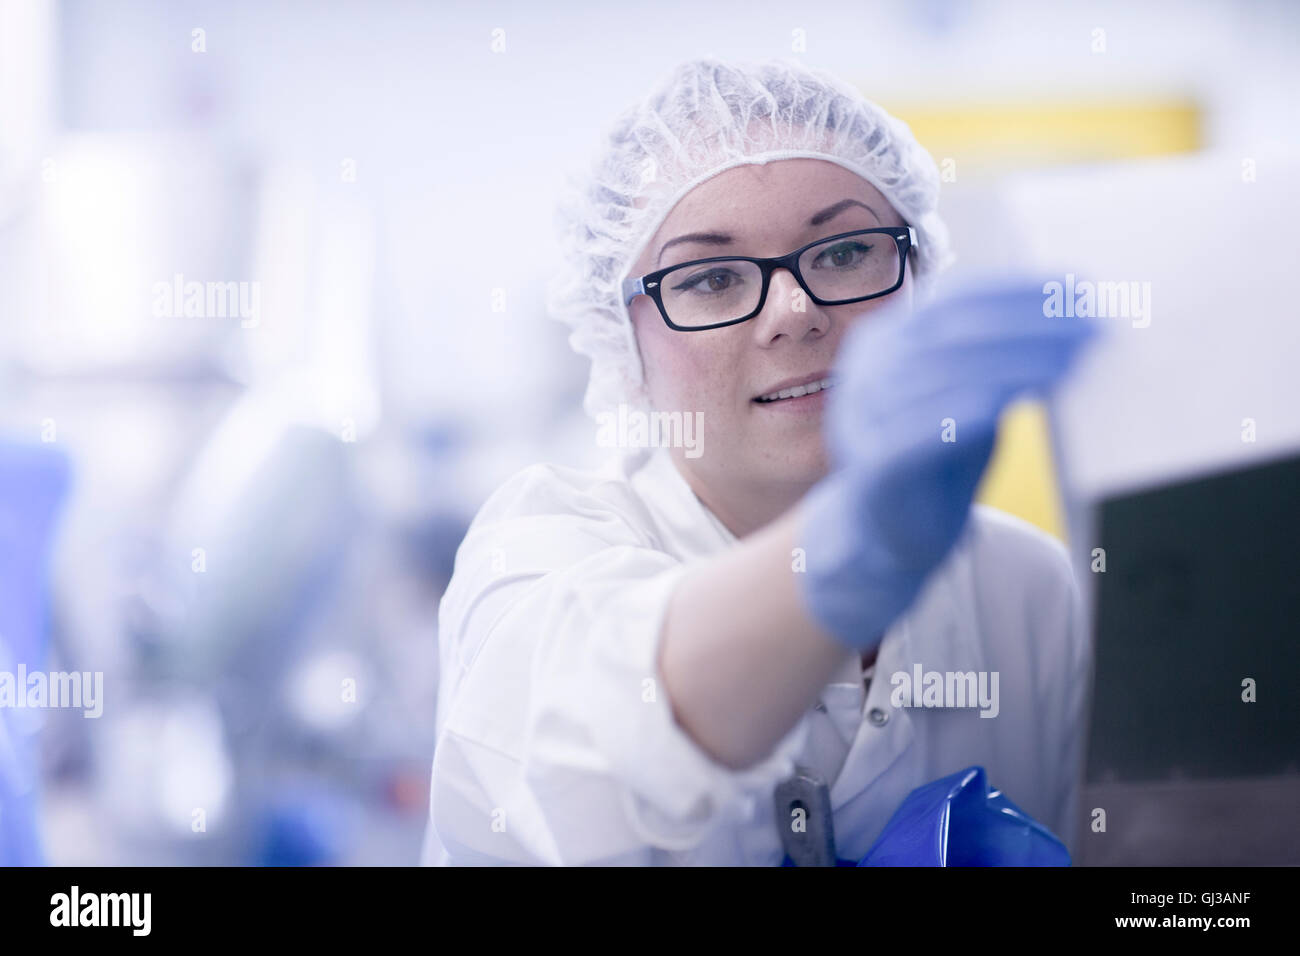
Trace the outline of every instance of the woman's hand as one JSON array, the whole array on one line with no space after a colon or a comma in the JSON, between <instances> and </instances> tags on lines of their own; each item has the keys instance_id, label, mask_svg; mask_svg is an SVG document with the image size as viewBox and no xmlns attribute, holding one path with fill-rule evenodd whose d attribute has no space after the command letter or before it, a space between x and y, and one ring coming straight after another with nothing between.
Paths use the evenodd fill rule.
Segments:
<instances>
[{"instance_id":1,"label":"woman's hand","mask_svg":"<svg viewBox=\"0 0 1300 956\"><path fill-rule=\"evenodd\" d=\"M869 318L851 332L838 355L823 428L834 471L801 501L801 542L808 561L801 588L813 616L841 642L860 651L875 647L890 622L912 602L930 572L943 560L963 530L979 480L991 456L1000 411L1020 393L1042 391L1059 378L1096 329L1090 321L1044 316L1041 286L1021 283L971 289L923 308L913 315L893 311Z\"/></svg>"}]
</instances>

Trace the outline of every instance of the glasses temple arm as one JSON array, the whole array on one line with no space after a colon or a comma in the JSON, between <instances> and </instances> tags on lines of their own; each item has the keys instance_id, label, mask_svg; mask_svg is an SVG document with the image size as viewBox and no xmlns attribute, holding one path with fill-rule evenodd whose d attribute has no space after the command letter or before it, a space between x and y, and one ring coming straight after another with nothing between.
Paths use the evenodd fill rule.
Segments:
<instances>
[{"instance_id":1,"label":"glasses temple arm","mask_svg":"<svg viewBox=\"0 0 1300 956\"><path fill-rule=\"evenodd\" d=\"M643 278L629 278L624 280L622 288L624 303L626 307L636 295L645 294Z\"/></svg>"}]
</instances>

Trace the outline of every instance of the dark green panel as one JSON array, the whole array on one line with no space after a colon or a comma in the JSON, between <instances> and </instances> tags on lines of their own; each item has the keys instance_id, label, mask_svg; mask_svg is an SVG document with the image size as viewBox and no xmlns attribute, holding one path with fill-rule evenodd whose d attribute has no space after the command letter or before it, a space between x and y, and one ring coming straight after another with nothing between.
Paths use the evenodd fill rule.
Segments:
<instances>
[{"instance_id":1,"label":"dark green panel","mask_svg":"<svg viewBox=\"0 0 1300 956\"><path fill-rule=\"evenodd\" d=\"M1107 500L1100 509L1100 542L1106 553L1106 572L1096 575L1096 679L1087 770L1088 781L1258 776L1300 771L1300 458L1292 459ZM1242 703L1242 681L1249 676L1257 682L1257 703Z\"/></svg>"}]
</instances>

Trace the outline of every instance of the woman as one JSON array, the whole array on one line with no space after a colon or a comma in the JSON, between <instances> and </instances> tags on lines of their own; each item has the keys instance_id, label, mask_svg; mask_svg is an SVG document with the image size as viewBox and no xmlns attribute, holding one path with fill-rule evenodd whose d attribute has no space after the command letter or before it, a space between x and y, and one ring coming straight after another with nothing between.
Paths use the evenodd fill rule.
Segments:
<instances>
[{"instance_id":1,"label":"woman","mask_svg":"<svg viewBox=\"0 0 1300 956\"><path fill-rule=\"evenodd\" d=\"M1070 840L1087 662L1076 592L1063 548L1027 524L970 502L991 451L998 412L1018 393L1044 389L1063 372L1088 330L1044 318L1038 288L992 287L918 309L947 256L935 165L903 125L838 81L789 61L738 65L709 58L679 65L664 85L620 117L588 182L578 185L562 229L569 272L554 283L550 311L572 327L571 344L593 361L585 407L594 417L618 407L701 416L704 453L652 446L617 455L601 473L537 464L510 478L481 508L462 545L440 611L441 684L425 863L778 865L784 856L772 791L800 767L828 781L839 856L859 859L912 788L976 763L1030 815ZM976 675L995 693L982 707L916 708L899 687L919 671Z\"/></svg>"}]
</instances>

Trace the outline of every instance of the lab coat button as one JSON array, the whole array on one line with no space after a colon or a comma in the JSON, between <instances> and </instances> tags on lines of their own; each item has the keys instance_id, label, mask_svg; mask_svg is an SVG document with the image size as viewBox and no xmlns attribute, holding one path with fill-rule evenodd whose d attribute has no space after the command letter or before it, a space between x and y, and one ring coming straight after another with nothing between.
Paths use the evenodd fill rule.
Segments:
<instances>
[{"instance_id":1,"label":"lab coat button","mask_svg":"<svg viewBox=\"0 0 1300 956\"><path fill-rule=\"evenodd\" d=\"M824 703L819 701L815 706L815 710L822 713L827 713L827 708Z\"/></svg>"},{"instance_id":2,"label":"lab coat button","mask_svg":"<svg viewBox=\"0 0 1300 956\"><path fill-rule=\"evenodd\" d=\"M878 707L874 707L869 710L868 717L871 723L878 727L883 727L889 721L889 714L885 711Z\"/></svg>"}]
</instances>

